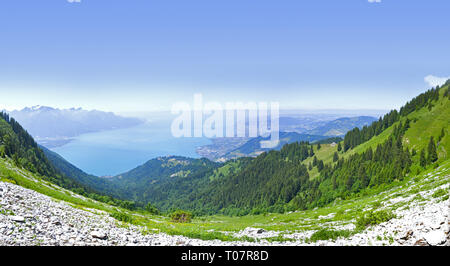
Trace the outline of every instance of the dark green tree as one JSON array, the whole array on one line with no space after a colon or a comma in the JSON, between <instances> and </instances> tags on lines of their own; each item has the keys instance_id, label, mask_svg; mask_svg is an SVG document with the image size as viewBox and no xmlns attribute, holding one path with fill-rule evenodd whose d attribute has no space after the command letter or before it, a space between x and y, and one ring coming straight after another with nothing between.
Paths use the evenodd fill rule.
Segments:
<instances>
[{"instance_id":1,"label":"dark green tree","mask_svg":"<svg viewBox=\"0 0 450 266\"><path fill-rule=\"evenodd\" d=\"M427 165L427 161L425 155L425 151L423 148L420 153L420 166L425 167Z\"/></svg>"},{"instance_id":2,"label":"dark green tree","mask_svg":"<svg viewBox=\"0 0 450 266\"><path fill-rule=\"evenodd\" d=\"M428 146L428 161L429 163L433 163L433 162L437 161L438 157L437 155L435 142L433 136L431 136L430 139Z\"/></svg>"},{"instance_id":3,"label":"dark green tree","mask_svg":"<svg viewBox=\"0 0 450 266\"><path fill-rule=\"evenodd\" d=\"M324 164L323 160L319 160L317 164L318 170L319 172L323 170L324 168Z\"/></svg>"},{"instance_id":4,"label":"dark green tree","mask_svg":"<svg viewBox=\"0 0 450 266\"><path fill-rule=\"evenodd\" d=\"M333 156L333 162L334 162L338 161L339 157L337 152L335 152Z\"/></svg>"},{"instance_id":5,"label":"dark green tree","mask_svg":"<svg viewBox=\"0 0 450 266\"><path fill-rule=\"evenodd\" d=\"M439 143L445 135L445 130L446 129L442 128L441 133L438 139Z\"/></svg>"},{"instance_id":6,"label":"dark green tree","mask_svg":"<svg viewBox=\"0 0 450 266\"><path fill-rule=\"evenodd\" d=\"M313 166L317 166L318 160L316 156L314 156L313 161Z\"/></svg>"},{"instance_id":7,"label":"dark green tree","mask_svg":"<svg viewBox=\"0 0 450 266\"><path fill-rule=\"evenodd\" d=\"M155 214L156 215L160 214L160 211L154 206L150 203L147 204L145 209L151 214Z\"/></svg>"}]
</instances>

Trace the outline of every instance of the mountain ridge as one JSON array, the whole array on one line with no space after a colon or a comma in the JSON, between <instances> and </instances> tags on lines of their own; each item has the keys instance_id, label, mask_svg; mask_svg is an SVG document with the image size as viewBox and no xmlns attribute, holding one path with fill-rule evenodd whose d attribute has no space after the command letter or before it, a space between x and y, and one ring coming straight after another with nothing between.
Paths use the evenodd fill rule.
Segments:
<instances>
[{"instance_id":1,"label":"mountain ridge","mask_svg":"<svg viewBox=\"0 0 450 266\"><path fill-rule=\"evenodd\" d=\"M70 142L73 138L82 134L106 130L124 128L138 125L144 122L142 119L118 116L112 112L106 112L95 110L86 110L79 108L60 109L46 106L34 106L32 107L26 107L20 110L15 110L8 112L10 116L15 118L35 139L38 143L49 148L61 146Z\"/></svg>"}]
</instances>

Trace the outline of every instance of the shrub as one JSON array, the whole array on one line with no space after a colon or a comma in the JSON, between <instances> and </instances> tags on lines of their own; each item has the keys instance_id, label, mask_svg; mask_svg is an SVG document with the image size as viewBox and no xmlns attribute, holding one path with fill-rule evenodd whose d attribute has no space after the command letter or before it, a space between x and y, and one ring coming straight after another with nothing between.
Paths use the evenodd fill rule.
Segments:
<instances>
[{"instance_id":1,"label":"shrub","mask_svg":"<svg viewBox=\"0 0 450 266\"><path fill-rule=\"evenodd\" d=\"M338 237L342 237L346 238L350 236L352 232L348 230L332 230L325 228L324 228L317 231L310 237L310 241L314 242L320 240L334 240L338 238Z\"/></svg>"},{"instance_id":2,"label":"shrub","mask_svg":"<svg viewBox=\"0 0 450 266\"><path fill-rule=\"evenodd\" d=\"M5 145L0 145L0 157L5 158L6 156L6 149Z\"/></svg>"},{"instance_id":3,"label":"shrub","mask_svg":"<svg viewBox=\"0 0 450 266\"><path fill-rule=\"evenodd\" d=\"M174 222L183 223L187 223L191 222L192 217L192 213L186 211L178 210L174 212L170 215L172 221Z\"/></svg>"},{"instance_id":4,"label":"shrub","mask_svg":"<svg viewBox=\"0 0 450 266\"><path fill-rule=\"evenodd\" d=\"M132 223L133 221L133 220L132 216L126 213L120 212L114 212L109 215L114 218L116 218L115 219L123 222Z\"/></svg>"},{"instance_id":5,"label":"shrub","mask_svg":"<svg viewBox=\"0 0 450 266\"><path fill-rule=\"evenodd\" d=\"M159 215L160 213L160 211L154 206L150 203L148 203L146 207L146 210L151 214L155 215Z\"/></svg>"},{"instance_id":6,"label":"shrub","mask_svg":"<svg viewBox=\"0 0 450 266\"><path fill-rule=\"evenodd\" d=\"M365 213L360 216L357 220L357 221L356 225L357 229L362 230L369 226L376 225L390 220L393 218L395 218L395 214L390 210L383 210L377 211L375 212L371 210L371 211Z\"/></svg>"},{"instance_id":7,"label":"shrub","mask_svg":"<svg viewBox=\"0 0 450 266\"><path fill-rule=\"evenodd\" d=\"M448 195L448 192L446 190L442 189L439 189L435 191L432 195L433 198L438 198L442 196Z\"/></svg>"}]
</instances>

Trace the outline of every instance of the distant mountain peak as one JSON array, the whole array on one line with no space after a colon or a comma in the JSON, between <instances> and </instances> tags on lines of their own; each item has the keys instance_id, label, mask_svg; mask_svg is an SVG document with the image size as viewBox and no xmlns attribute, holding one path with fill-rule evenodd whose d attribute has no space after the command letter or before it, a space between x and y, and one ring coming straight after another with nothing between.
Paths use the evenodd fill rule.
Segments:
<instances>
[{"instance_id":1,"label":"distant mountain peak","mask_svg":"<svg viewBox=\"0 0 450 266\"><path fill-rule=\"evenodd\" d=\"M17 111L20 112L29 112L44 111L57 110L53 108L48 106L35 105L35 106L30 107L26 107L21 110ZM17 112L16 110L12 112Z\"/></svg>"},{"instance_id":2,"label":"distant mountain peak","mask_svg":"<svg viewBox=\"0 0 450 266\"><path fill-rule=\"evenodd\" d=\"M117 129L130 127L138 125L144 122L139 118L123 117L110 112L104 112L96 110L89 111L85 110L80 107L73 107L69 109L60 109L47 106L36 105L31 107L26 107L21 110L16 110L9 112L10 116L17 120L35 139L41 145L51 148L63 145L70 141L75 137L85 133L89 133L107 130Z\"/></svg>"}]
</instances>

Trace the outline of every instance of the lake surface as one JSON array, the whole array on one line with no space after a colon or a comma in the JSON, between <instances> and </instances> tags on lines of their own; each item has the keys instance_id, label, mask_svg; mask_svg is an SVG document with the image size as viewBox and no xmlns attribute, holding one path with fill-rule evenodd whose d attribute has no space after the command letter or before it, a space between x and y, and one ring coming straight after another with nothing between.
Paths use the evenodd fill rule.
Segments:
<instances>
[{"instance_id":1,"label":"lake surface","mask_svg":"<svg viewBox=\"0 0 450 266\"><path fill-rule=\"evenodd\" d=\"M132 169L144 163L149 160L160 156L175 155L197 158L200 156L195 152L197 147L212 143L208 138L174 138L170 131L170 125L173 120L156 120L158 121L147 122L136 127L85 134L81 135L66 145L51 149L79 168L88 173L99 176L116 175Z\"/></svg>"}]
</instances>

